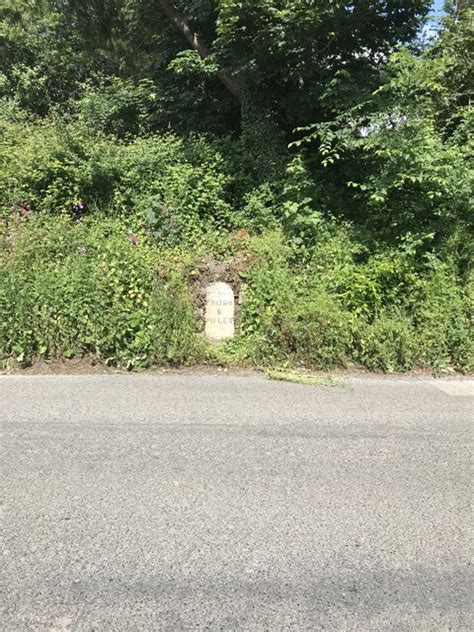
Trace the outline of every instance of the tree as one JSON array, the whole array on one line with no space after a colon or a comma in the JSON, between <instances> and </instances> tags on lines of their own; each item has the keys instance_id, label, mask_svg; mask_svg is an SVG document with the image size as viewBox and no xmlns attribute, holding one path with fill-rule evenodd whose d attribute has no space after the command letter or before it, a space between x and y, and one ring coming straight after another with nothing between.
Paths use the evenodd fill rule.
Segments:
<instances>
[{"instance_id":1,"label":"tree","mask_svg":"<svg viewBox=\"0 0 474 632\"><path fill-rule=\"evenodd\" d=\"M303 139L294 144L306 147L315 180L319 181L320 202L322 206L353 221L364 233L381 242L403 245L417 251L457 249L457 261L467 262L470 257L467 236L472 234L472 201L474 193L474 173L472 159L474 152L474 119L472 106L473 66L472 9L466 4L444 19L441 30L434 42L422 54L416 55L403 47L391 54L385 66L378 89L354 107L342 111L330 121L318 122L301 130Z\"/></svg>"},{"instance_id":2,"label":"tree","mask_svg":"<svg viewBox=\"0 0 474 632\"><path fill-rule=\"evenodd\" d=\"M70 93L77 95L84 80L110 76L132 81L149 80L155 84L158 97L154 126L171 125L175 128L233 132L239 129L241 114L245 120L269 112L282 130L289 132L297 125L329 119L337 112L358 102L378 84L380 70L393 46L413 39L428 11L431 0L322 0L243 0L34 0L17 3L3 0L3 20L8 24L19 22L21 32L7 38L6 72L10 93L14 93L18 84L18 55L25 67L35 69L37 83L42 84L51 102L61 102ZM59 61L65 63L64 72L60 72Z\"/></svg>"},{"instance_id":3,"label":"tree","mask_svg":"<svg viewBox=\"0 0 474 632\"><path fill-rule=\"evenodd\" d=\"M436 104L436 116L438 125L445 135L453 134L459 127L470 113L474 100L474 3L470 0L461 0L457 2L447 2L445 7L446 15L443 19L438 37L425 54L427 62L426 66L433 69L439 88Z\"/></svg>"},{"instance_id":4,"label":"tree","mask_svg":"<svg viewBox=\"0 0 474 632\"><path fill-rule=\"evenodd\" d=\"M361 92L374 85L378 69L393 46L413 38L431 3L421 0L341 2L333 0L318 3L305 0L264 0L257 3L253 1L220 0L214 3L207 0L174 3L169 0L159 0L166 17L182 34L190 47L204 60L212 60L216 75L240 102L244 103L243 91L251 92L251 100L265 101L281 114L289 130L294 124L325 117L327 112L357 101Z\"/></svg>"}]
</instances>

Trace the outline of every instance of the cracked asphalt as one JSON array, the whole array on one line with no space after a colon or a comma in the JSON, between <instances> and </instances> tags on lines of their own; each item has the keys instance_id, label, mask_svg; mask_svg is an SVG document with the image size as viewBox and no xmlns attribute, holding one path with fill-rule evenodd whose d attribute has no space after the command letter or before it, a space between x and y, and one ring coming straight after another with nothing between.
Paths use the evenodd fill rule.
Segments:
<instances>
[{"instance_id":1,"label":"cracked asphalt","mask_svg":"<svg viewBox=\"0 0 474 632\"><path fill-rule=\"evenodd\" d=\"M52 632L92 631L193 630L466 631L472 629L471 512L471 456L474 380L465 378L343 378L333 386L312 386L269 381L261 375L144 375L0 376L2 538L1 629L7 632L38 630Z\"/></svg>"}]
</instances>

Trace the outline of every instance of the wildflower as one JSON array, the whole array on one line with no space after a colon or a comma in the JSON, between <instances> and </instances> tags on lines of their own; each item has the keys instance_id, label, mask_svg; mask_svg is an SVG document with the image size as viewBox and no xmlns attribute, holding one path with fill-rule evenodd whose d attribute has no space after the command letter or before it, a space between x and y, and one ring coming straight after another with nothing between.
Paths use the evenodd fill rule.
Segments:
<instances>
[{"instance_id":1,"label":"wildflower","mask_svg":"<svg viewBox=\"0 0 474 632\"><path fill-rule=\"evenodd\" d=\"M83 246L80 248L80 252L82 256L86 257L88 254L88 248L85 246Z\"/></svg>"},{"instance_id":2,"label":"wildflower","mask_svg":"<svg viewBox=\"0 0 474 632\"><path fill-rule=\"evenodd\" d=\"M73 205L72 208L74 212L79 214L83 212L85 208L85 204L81 201L77 202L79 203Z\"/></svg>"},{"instance_id":3,"label":"wildflower","mask_svg":"<svg viewBox=\"0 0 474 632\"><path fill-rule=\"evenodd\" d=\"M85 209L85 204L81 201L78 202L72 205L72 212L74 216L75 222L79 224L82 223L83 215L82 215Z\"/></svg>"},{"instance_id":4,"label":"wildflower","mask_svg":"<svg viewBox=\"0 0 474 632\"><path fill-rule=\"evenodd\" d=\"M129 236L131 245L135 247L136 245L137 247L138 241L137 236L132 232L129 232Z\"/></svg>"}]
</instances>

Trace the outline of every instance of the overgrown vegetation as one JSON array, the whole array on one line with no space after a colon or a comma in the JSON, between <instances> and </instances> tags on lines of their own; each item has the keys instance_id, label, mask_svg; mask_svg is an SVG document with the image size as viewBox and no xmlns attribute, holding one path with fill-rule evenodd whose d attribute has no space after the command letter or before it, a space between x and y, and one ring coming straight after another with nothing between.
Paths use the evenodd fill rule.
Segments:
<instances>
[{"instance_id":1,"label":"overgrown vegetation","mask_svg":"<svg viewBox=\"0 0 474 632\"><path fill-rule=\"evenodd\" d=\"M325 369L356 364L372 370L406 371L416 367L469 371L474 369L472 251L473 143L473 10L470 2L448 3L442 27L427 43L417 40L431 2L418 1L349 3L270 0L263 2L150 2L146 0L0 2L0 54L4 60L0 75L0 363L28 363L37 358L95 356L105 363L138 369L153 365L225 362L254 366ZM244 296L237 338L216 349L205 344L196 317L192 291L202 260L236 261Z\"/></svg>"}]
</instances>

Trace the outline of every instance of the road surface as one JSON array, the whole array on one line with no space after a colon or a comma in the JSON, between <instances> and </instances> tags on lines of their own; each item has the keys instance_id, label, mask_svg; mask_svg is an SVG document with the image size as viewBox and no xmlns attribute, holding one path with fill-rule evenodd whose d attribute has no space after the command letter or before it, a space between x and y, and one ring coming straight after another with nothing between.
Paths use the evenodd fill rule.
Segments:
<instances>
[{"instance_id":1,"label":"road surface","mask_svg":"<svg viewBox=\"0 0 474 632\"><path fill-rule=\"evenodd\" d=\"M272 382L259 375L148 375L0 376L0 420L2 424L2 461L3 541L1 629L8 632L139 631L211 630L456 631L473 629L470 608L472 577L469 567L470 485L470 448L474 385L473 379L352 378L331 387Z\"/></svg>"}]
</instances>

